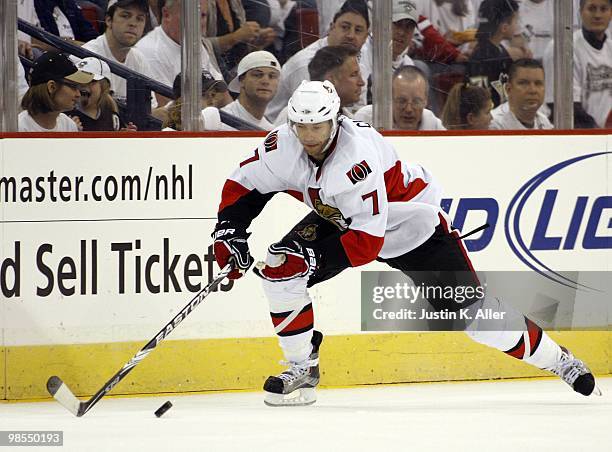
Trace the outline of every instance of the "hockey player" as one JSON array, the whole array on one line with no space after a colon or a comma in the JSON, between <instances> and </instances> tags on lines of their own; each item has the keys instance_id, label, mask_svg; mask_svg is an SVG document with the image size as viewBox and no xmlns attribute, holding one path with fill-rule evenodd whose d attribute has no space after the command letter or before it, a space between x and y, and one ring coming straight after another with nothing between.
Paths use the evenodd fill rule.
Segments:
<instances>
[{"instance_id":1,"label":"hockey player","mask_svg":"<svg viewBox=\"0 0 612 452\"><path fill-rule=\"evenodd\" d=\"M229 278L240 278L255 261L249 252L247 228L276 192L285 192L314 209L280 241L270 245L265 262L258 262L253 271L262 279L264 290L269 301L271 318L288 366L287 370L266 380L264 387L267 405L306 405L316 401L314 390L319 381L319 347L324 336L313 328L313 305L306 289L334 276L347 268L360 266L377 259L407 274L417 284L450 286L477 284L477 278L457 231L451 229L446 215L440 208L441 188L428 171L420 166L400 161L393 147L371 126L339 115L340 101L332 82L304 81L288 101L288 123L272 131L249 159L242 162L225 183L214 233L216 260L223 268L232 258L236 266ZM493 331L481 331L473 323L466 331L474 340L501 350L514 357L557 374L576 391L586 395L598 391L591 371L567 350L559 346L537 325L495 298L471 300L471 308L491 308L508 313ZM429 299L436 309L459 310L459 304Z\"/></svg>"}]
</instances>

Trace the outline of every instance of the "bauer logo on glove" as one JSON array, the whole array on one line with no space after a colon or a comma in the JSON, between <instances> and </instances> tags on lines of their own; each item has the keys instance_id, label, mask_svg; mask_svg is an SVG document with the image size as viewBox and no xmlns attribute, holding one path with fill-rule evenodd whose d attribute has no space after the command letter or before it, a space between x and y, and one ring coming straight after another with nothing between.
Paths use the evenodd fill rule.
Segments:
<instances>
[{"instance_id":1,"label":"bauer logo on glove","mask_svg":"<svg viewBox=\"0 0 612 452\"><path fill-rule=\"evenodd\" d=\"M228 221L220 221L216 226L212 236L214 240L214 250L215 258L220 268L225 267L232 259L235 268L228 275L228 279L237 279L244 275L249 268L253 264L254 260L250 253L247 239L250 235L244 226Z\"/></svg>"},{"instance_id":2,"label":"bauer logo on glove","mask_svg":"<svg viewBox=\"0 0 612 452\"><path fill-rule=\"evenodd\" d=\"M286 281L297 278L311 276L317 268L319 260L318 253L312 248L303 246L295 241L279 242L271 245L268 249L268 254L266 262L258 262L253 270L258 276L272 282Z\"/></svg>"}]
</instances>

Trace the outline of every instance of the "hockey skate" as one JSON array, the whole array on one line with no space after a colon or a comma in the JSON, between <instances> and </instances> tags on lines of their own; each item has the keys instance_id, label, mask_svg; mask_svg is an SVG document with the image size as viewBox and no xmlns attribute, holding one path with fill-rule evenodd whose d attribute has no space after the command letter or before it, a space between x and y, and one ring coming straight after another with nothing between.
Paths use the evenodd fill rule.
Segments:
<instances>
[{"instance_id":1,"label":"hockey skate","mask_svg":"<svg viewBox=\"0 0 612 452\"><path fill-rule=\"evenodd\" d=\"M592 394L601 396L602 392L596 384L593 374L591 372L582 361L574 357L572 353L564 347L561 347L562 353L561 359L553 366L545 369L557 375L577 392L587 396Z\"/></svg>"},{"instance_id":2,"label":"hockey skate","mask_svg":"<svg viewBox=\"0 0 612 452\"><path fill-rule=\"evenodd\" d=\"M313 404L316 400L315 388L318 384L320 379L319 366L319 347L323 338L322 332L314 331L311 341L313 348L309 358L299 363L282 361L282 364L290 366L289 368L277 376L270 376L266 381L263 388L266 393L264 403L269 406L304 406Z\"/></svg>"}]
</instances>

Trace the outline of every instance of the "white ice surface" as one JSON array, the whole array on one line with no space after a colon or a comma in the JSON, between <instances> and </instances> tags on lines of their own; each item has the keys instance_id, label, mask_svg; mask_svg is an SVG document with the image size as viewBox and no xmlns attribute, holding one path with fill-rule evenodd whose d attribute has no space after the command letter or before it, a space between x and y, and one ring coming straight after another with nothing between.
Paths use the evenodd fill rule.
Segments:
<instances>
[{"instance_id":1,"label":"white ice surface","mask_svg":"<svg viewBox=\"0 0 612 452\"><path fill-rule=\"evenodd\" d=\"M343 389L319 389L317 404L307 407L271 408L263 405L261 393L248 392L132 398L104 398L82 418L74 417L56 402L20 403L0 403L0 430L64 430L64 447L34 447L26 450L81 451L85 452L108 451L243 451L323 452L360 451L555 451L612 451L612 378L599 378L598 383L604 393L603 397L582 397L557 379L377 386ZM161 418L156 418L153 412L168 399L175 405ZM27 449L0 447L0 452Z\"/></svg>"}]
</instances>

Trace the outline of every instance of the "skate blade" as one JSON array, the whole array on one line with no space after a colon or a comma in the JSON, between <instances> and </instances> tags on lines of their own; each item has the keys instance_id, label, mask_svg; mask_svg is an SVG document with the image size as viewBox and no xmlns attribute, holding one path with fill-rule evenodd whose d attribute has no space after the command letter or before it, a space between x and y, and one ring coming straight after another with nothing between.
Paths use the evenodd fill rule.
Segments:
<instances>
[{"instance_id":1,"label":"skate blade","mask_svg":"<svg viewBox=\"0 0 612 452\"><path fill-rule=\"evenodd\" d=\"M276 407L285 406L307 406L317 402L316 393L314 388L301 388L288 394L281 394L271 393L266 391L265 394L264 403L268 406Z\"/></svg>"},{"instance_id":2,"label":"skate blade","mask_svg":"<svg viewBox=\"0 0 612 452\"><path fill-rule=\"evenodd\" d=\"M602 396L603 396L603 393L600 388L596 385L595 385L593 390L591 394L591 395Z\"/></svg>"}]
</instances>

